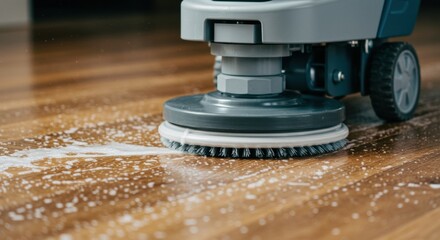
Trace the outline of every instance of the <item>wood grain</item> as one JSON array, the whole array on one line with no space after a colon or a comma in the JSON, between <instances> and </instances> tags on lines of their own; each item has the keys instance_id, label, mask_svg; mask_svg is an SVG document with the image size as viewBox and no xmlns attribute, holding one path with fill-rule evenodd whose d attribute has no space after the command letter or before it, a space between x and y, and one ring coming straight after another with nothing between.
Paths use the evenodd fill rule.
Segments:
<instances>
[{"instance_id":1,"label":"wood grain","mask_svg":"<svg viewBox=\"0 0 440 240\"><path fill-rule=\"evenodd\" d=\"M125 18L111 21L103 20L38 25L32 30L0 31L0 239L9 239L265 239L440 239L439 211L440 197L440 78L440 33L436 24L440 19L434 12L426 12L421 15L413 36L403 39L414 43L421 61L423 82L420 104L414 118L408 122L388 124L378 119L371 108L368 97L353 95L342 100L347 106L347 124L350 128L349 145L341 151L312 158L264 161L207 158L176 153L162 148L156 128L160 122L163 101L176 96L213 90L211 79L213 59L205 43L186 42L179 39L179 24L176 16L161 14Z\"/></svg>"}]
</instances>

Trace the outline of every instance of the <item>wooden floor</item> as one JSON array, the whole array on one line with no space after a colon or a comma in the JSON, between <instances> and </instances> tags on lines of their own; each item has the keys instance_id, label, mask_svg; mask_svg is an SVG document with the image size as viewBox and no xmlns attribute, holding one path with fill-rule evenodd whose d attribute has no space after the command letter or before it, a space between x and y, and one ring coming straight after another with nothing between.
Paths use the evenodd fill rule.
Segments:
<instances>
[{"instance_id":1,"label":"wooden floor","mask_svg":"<svg viewBox=\"0 0 440 240\"><path fill-rule=\"evenodd\" d=\"M414 119L404 123L388 124L381 121L373 113L368 97L351 96L343 100L347 107L347 124L351 130L348 146L339 152L311 158L282 160L239 160L207 158L181 154L162 148L157 131L164 101L175 96L209 91L213 88L211 80L213 59L206 44L180 41L178 18L159 14L146 17L123 18L116 21L99 20L73 23L40 24L32 31L11 29L0 32L0 239L107 239L112 238L135 239L412 239L440 239L440 32L438 26L440 17L423 15L419 19L414 35L409 39L417 48L421 62L423 82L420 104Z\"/></svg>"}]
</instances>

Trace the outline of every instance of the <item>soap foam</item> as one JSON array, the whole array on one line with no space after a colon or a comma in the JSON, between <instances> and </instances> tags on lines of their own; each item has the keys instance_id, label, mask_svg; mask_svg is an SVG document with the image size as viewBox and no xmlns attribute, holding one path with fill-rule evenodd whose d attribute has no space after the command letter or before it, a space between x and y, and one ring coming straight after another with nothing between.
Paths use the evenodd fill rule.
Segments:
<instances>
[{"instance_id":1,"label":"soap foam","mask_svg":"<svg viewBox=\"0 0 440 240\"><path fill-rule=\"evenodd\" d=\"M0 173L11 167L25 167L34 169L39 168L31 163L45 159L51 159L64 158L62 159L81 158L108 157L121 156L137 156L154 155L177 154L181 154L179 152L165 148L155 147L151 147L113 142L103 145L88 145L85 143L79 142L75 142L72 144L67 146L56 148L41 148L24 150L18 151L7 156L0 156Z\"/></svg>"}]
</instances>

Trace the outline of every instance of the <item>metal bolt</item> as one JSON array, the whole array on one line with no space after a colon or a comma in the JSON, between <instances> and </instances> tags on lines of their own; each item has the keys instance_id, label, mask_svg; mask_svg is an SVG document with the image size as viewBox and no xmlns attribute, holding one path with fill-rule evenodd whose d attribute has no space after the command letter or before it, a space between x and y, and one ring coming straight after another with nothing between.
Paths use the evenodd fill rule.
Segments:
<instances>
[{"instance_id":1,"label":"metal bolt","mask_svg":"<svg viewBox=\"0 0 440 240\"><path fill-rule=\"evenodd\" d=\"M345 78L345 76L343 72L341 71L336 70L335 72L334 70L333 78L334 82L338 83L343 81Z\"/></svg>"},{"instance_id":2,"label":"metal bolt","mask_svg":"<svg viewBox=\"0 0 440 240\"><path fill-rule=\"evenodd\" d=\"M356 47L358 45L358 41L350 41L348 42L351 47Z\"/></svg>"}]
</instances>

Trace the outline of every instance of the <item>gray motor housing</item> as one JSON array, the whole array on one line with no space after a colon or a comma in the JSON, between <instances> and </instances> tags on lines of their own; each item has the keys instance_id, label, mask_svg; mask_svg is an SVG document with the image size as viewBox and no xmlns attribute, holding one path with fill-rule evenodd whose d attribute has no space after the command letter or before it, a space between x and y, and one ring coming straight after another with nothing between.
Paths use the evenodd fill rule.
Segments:
<instances>
[{"instance_id":1,"label":"gray motor housing","mask_svg":"<svg viewBox=\"0 0 440 240\"><path fill-rule=\"evenodd\" d=\"M261 43L266 44L287 43L291 44L300 43L311 43L334 42L389 37L410 34L414 26L419 6L421 0L271 0L263 1L193 0L183 0L181 7L181 37L186 40L214 42L243 43Z\"/></svg>"}]
</instances>

